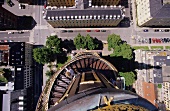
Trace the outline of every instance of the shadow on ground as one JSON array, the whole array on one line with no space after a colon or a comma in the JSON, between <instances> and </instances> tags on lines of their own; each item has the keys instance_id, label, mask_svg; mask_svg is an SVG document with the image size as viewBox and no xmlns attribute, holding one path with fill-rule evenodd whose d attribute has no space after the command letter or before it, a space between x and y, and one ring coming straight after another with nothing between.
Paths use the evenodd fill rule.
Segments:
<instances>
[{"instance_id":1,"label":"shadow on ground","mask_svg":"<svg viewBox=\"0 0 170 111\"><path fill-rule=\"evenodd\" d=\"M107 60L114 65L119 72L126 72L135 71L135 69L141 70L144 69L150 69L154 68L159 69L162 67L158 66L152 66L151 64L139 63L133 60L134 59L130 60L126 59L121 56L119 57L114 57L106 56L101 57Z\"/></svg>"},{"instance_id":2,"label":"shadow on ground","mask_svg":"<svg viewBox=\"0 0 170 111\"><path fill-rule=\"evenodd\" d=\"M18 19L18 30L32 30L35 26L37 24L33 17L31 16L19 16Z\"/></svg>"}]
</instances>

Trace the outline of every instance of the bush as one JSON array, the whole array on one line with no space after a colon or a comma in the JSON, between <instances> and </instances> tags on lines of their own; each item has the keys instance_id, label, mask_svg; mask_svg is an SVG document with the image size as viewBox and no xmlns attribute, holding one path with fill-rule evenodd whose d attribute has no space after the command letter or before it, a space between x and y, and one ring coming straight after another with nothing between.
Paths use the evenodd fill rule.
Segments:
<instances>
[{"instance_id":1,"label":"bush","mask_svg":"<svg viewBox=\"0 0 170 111\"><path fill-rule=\"evenodd\" d=\"M162 84L158 84L158 88L162 88Z\"/></svg>"}]
</instances>

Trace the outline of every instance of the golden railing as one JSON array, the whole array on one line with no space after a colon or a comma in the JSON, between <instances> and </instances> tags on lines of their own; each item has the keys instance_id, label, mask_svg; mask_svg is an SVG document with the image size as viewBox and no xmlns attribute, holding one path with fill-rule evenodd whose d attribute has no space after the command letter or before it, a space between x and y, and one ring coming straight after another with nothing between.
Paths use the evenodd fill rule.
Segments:
<instances>
[{"instance_id":1,"label":"golden railing","mask_svg":"<svg viewBox=\"0 0 170 111\"><path fill-rule=\"evenodd\" d=\"M111 63L106 60L102 58L96 53L95 52L91 54L92 55L85 53L87 52L80 52L82 53L78 53L72 60L67 63L62 67L61 68L61 69L56 72L50 79L45 86L41 94L37 103L36 111L44 111L48 110L48 103L51 89L54 83L54 82L58 76L65 68L66 67L70 64L78 60L85 58L87 58L87 56L93 56L95 58L99 59L104 62L113 70L117 72L117 70Z\"/></svg>"}]
</instances>

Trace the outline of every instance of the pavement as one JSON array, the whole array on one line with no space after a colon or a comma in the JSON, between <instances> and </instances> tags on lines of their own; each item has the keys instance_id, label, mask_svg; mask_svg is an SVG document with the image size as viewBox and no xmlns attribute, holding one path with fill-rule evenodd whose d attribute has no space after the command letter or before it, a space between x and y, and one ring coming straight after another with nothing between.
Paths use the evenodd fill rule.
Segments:
<instances>
[{"instance_id":1,"label":"pavement","mask_svg":"<svg viewBox=\"0 0 170 111\"><path fill-rule=\"evenodd\" d=\"M18 34L18 32L14 32L14 34L9 34L6 32L1 32L0 35L0 40L14 40L16 42L20 42L18 41L23 42L29 42L30 32L25 32L21 34Z\"/></svg>"}]
</instances>

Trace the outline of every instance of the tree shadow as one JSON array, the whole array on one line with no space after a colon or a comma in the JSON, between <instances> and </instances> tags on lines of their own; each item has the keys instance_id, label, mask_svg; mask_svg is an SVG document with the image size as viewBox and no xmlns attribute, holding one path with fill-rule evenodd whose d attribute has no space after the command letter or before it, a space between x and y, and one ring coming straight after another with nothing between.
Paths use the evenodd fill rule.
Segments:
<instances>
[{"instance_id":1,"label":"tree shadow","mask_svg":"<svg viewBox=\"0 0 170 111\"><path fill-rule=\"evenodd\" d=\"M21 30L31 30L35 27L37 23L36 22L32 16L19 16L18 19L18 28L16 29Z\"/></svg>"},{"instance_id":2,"label":"tree shadow","mask_svg":"<svg viewBox=\"0 0 170 111\"><path fill-rule=\"evenodd\" d=\"M73 40L69 39L71 40L65 39L62 43L62 47L68 50L66 51L69 53L71 53L72 50L76 50L76 48L74 44Z\"/></svg>"},{"instance_id":3,"label":"tree shadow","mask_svg":"<svg viewBox=\"0 0 170 111\"><path fill-rule=\"evenodd\" d=\"M100 39L99 41L95 36L94 41L94 43L99 45L98 46L96 49L97 50L103 50L103 43Z\"/></svg>"}]
</instances>

